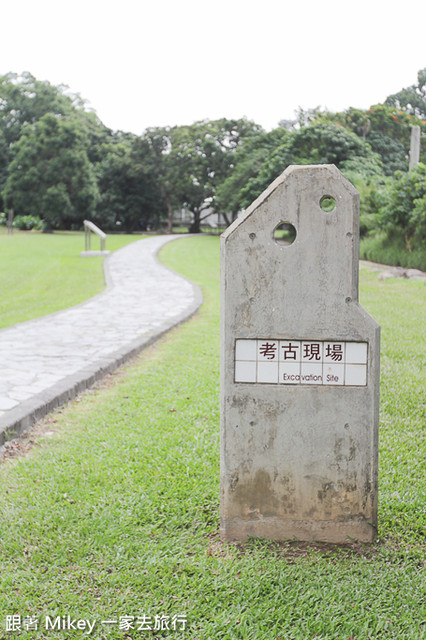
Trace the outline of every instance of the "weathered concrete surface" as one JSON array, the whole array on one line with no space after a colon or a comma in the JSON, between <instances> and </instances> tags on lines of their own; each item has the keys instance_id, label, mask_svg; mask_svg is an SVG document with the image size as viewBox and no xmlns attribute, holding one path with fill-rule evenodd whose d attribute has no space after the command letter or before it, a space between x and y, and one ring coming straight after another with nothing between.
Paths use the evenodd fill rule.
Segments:
<instances>
[{"instance_id":1,"label":"weathered concrete surface","mask_svg":"<svg viewBox=\"0 0 426 640\"><path fill-rule=\"evenodd\" d=\"M409 155L409 170L411 171L415 166L415 165L419 163L420 157L420 147L421 131L420 126L412 126L411 129L410 152Z\"/></svg>"},{"instance_id":2,"label":"weathered concrete surface","mask_svg":"<svg viewBox=\"0 0 426 640\"><path fill-rule=\"evenodd\" d=\"M292 538L343 542L351 538L369 542L375 538L377 523L377 477L379 378L379 326L358 303L359 196L357 192L332 164L288 168L221 237L222 324L221 329L221 529L223 538L243 540L250 536L281 539ZM367 385L360 387L316 385L238 383L234 381L235 339L337 340L368 343ZM280 222L290 222L297 230L296 240L289 246L278 245L273 238L274 229ZM331 213L324 212L319 204L324 196L333 196L337 205Z\"/></svg>"}]
</instances>

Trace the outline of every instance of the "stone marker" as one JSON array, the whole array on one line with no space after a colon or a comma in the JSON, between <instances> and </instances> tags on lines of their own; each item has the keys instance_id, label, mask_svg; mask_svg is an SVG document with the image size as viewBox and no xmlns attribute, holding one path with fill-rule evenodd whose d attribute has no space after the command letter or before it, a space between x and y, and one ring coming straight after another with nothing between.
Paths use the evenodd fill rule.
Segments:
<instances>
[{"instance_id":1,"label":"stone marker","mask_svg":"<svg viewBox=\"0 0 426 640\"><path fill-rule=\"evenodd\" d=\"M370 543L376 537L377 507L379 371L379 326L358 303L359 195L333 164L313 166L290 166L221 236L221 529L223 538L241 540L256 536L272 539L293 539L345 542L354 539ZM279 242L276 229L283 223L297 232L294 242L286 245Z\"/></svg>"},{"instance_id":2,"label":"stone marker","mask_svg":"<svg viewBox=\"0 0 426 640\"><path fill-rule=\"evenodd\" d=\"M409 170L411 171L415 165L419 163L420 157L420 141L421 133L420 126L412 126L411 129L410 147L409 160Z\"/></svg>"}]
</instances>

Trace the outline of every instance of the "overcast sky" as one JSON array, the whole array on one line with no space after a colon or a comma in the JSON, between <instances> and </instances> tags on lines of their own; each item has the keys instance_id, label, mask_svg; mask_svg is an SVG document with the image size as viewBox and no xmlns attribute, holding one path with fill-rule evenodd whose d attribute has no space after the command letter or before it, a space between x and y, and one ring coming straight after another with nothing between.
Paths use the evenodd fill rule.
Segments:
<instances>
[{"instance_id":1,"label":"overcast sky","mask_svg":"<svg viewBox=\"0 0 426 640\"><path fill-rule=\"evenodd\" d=\"M2 23L0 73L29 71L38 79L69 86L72 91L80 94L108 127L141 134L147 127L190 123L202 119L249 117L267 129L275 127L281 119L292 119L297 108L327 107L332 112L352 107L367 108L402 88L416 83L418 70L426 66L426 2L415 0L405 4L379 0L347 2L343 0L280 0L220 0L205 2L193 0L71 0L21 0L2 4L1 17Z\"/></svg>"}]
</instances>

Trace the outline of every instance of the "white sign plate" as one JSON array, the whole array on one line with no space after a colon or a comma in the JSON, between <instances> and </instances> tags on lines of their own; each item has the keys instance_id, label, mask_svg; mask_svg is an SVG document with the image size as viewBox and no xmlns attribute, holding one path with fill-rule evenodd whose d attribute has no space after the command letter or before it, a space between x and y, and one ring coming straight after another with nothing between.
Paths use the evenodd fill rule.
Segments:
<instances>
[{"instance_id":1,"label":"white sign plate","mask_svg":"<svg viewBox=\"0 0 426 640\"><path fill-rule=\"evenodd\" d=\"M235 383L279 384L302 385L306 384L318 385L367 386L368 342L363 342L302 340L252 339L236 339L235 344Z\"/></svg>"}]
</instances>

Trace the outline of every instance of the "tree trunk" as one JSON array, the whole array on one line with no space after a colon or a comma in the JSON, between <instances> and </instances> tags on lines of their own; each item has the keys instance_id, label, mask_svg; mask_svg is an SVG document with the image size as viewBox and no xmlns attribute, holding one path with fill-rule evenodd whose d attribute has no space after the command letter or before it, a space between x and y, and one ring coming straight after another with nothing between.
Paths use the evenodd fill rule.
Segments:
<instances>
[{"instance_id":1,"label":"tree trunk","mask_svg":"<svg viewBox=\"0 0 426 640\"><path fill-rule=\"evenodd\" d=\"M226 227L230 226L231 222L229 219L229 218L227 213L222 213L223 219L224 217ZM232 220L234 220L234 216L233 215Z\"/></svg>"},{"instance_id":2,"label":"tree trunk","mask_svg":"<svg viewBox=\"0 0 426 640\"><path fill-rule=\"evenodd\" d=\"M167 233L171 234L173 231L173 211L171 203L169 198L167 198Z\"/></svg>"},{"instance_id":3,"label":"tree trunk","mask_svg":"<svg viewBox=\"0 0 426 640\"><path fill-rule=\"evenodd\" d=\"M190 234L191 233L199 233L201 232L200 223L200 211L196 209L193 213L194 215L194 219L189 229Z\"/></svg>"}]
</instances>

